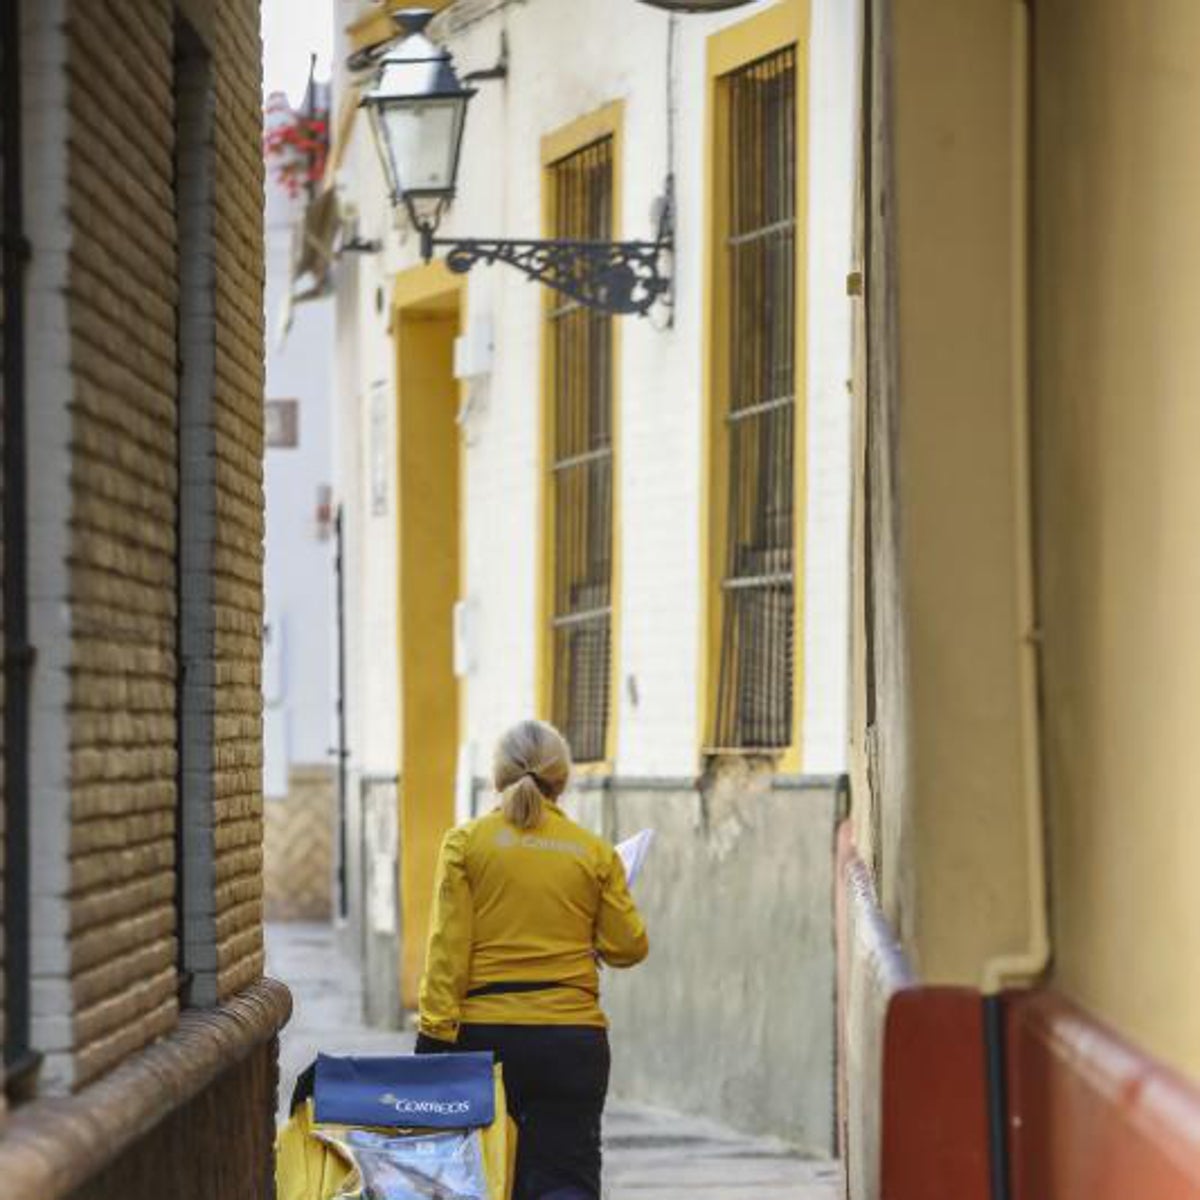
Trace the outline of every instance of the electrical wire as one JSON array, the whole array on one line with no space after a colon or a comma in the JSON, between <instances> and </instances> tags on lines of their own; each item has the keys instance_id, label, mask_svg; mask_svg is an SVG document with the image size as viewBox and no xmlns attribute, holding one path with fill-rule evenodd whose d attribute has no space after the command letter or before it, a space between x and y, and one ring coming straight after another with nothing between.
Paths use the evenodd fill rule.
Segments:
<instances>
[{"instance_id":1,"label":"electrical wire","mask_svg":"<svg viewBox=\"0 0 1200 1200\"><path fill-rule=\"evenodd\" d=\"M676 71L679 14L668 15L665 82L666 118L666 174L663 194L659 200L664 209L660 214L658 235L668 228L675 234L675 184L677 117L678 112ZM671 261L670 287L662 302L665 317L660 321L651 316L651 322L656 331L662 332L674 328L675 310L675 262Z\"/></svg>"}]
</instances>

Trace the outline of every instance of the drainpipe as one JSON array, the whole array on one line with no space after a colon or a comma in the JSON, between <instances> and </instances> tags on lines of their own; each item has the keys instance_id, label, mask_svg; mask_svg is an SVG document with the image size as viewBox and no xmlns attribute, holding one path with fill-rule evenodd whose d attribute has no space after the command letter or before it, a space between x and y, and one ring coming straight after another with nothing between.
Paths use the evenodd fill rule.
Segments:
<instances>
[{"instance_id":1,"label":"drainpipe","mask_svg":"<svg viewBox=\"0 0 1200 1200\"><path fill-rule=\"evenodd\" d=\"M990 959L983 967L983 990L988 996L1009 987L1033 983L1045 970L1050 958L1047 905L1046 854L1040 720L1038 702L1040 643L1036 597L1029 363L1029 267L1030 255L1029 208L1031 197L1029 165L1030 143L1030 18L1026 0L1014 2L1013 77L1014 108L1012 189L1013 231L1012 344L1014 479L1017 534L1015 542L1023 804L1026 835L1028 942L1023 950Z\"/></svg>"},{"instance_id":2,"label":"drainpipe","mask_svg":"<svg viewBox=\"0 0 1200 1200\"><path fill-rule=\"evenodd\" d=\"M1039 703L1040 635L1037 606L1031 426L1030 348L1030 210L1032 202L1030 171L1031 133L1031 17L1027 0L1015 0L1013 7L1013 151L1012 408L1014 456L1013 473L1016 526L1015 555L1022 789L1025 829L1027 940L1024 949L992 958L984 964L982 984L985 1050L988 1087L989 1157L992 1200L1009 1200L1012 1193L1005 1015L1003 993L1006 988L1031 985L1042 976L1050 960L1045 824Z\"/></svg>"},{"instance_id":3,"label":"drainpipe","mask_svg":"<svg viewBox=\"0 0 1200 1200\"><path fill-rule=\"evenodd\" d=\"M344 921L350 914L348 863L348 763L349 753L347 741L345 561L344 509L339 503L335 518L336 631L337 649L337 699L336 703L337 723L337 849L338 853L337 876L337 916Z\"/></svg>"}]
</instances>

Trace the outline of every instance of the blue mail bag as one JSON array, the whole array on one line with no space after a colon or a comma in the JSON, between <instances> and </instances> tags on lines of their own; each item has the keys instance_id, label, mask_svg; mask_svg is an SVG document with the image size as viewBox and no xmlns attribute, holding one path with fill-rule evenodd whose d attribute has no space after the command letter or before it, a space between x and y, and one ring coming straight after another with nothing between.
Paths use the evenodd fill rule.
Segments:
<instances>
[{"instance_id":1,"label":"blue mail bag","mask_svg":"<svg viewBox=\"0 0 1200 1200\"><path fill-rule=\"evenodd\" d=\"M317 1056L313 1114L317 1123L381 1128L466 1129L490 1127L495 1118L494 1055L489 1052L392 1057L351 1057Z\"/></svg>"}]
</instances>

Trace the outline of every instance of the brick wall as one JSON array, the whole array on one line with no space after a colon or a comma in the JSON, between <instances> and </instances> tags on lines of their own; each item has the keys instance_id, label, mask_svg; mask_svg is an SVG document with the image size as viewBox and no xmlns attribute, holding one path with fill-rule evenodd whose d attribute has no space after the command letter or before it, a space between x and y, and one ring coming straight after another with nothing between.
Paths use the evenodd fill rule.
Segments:
<instances>
[{"instance_id":1,"label":"brick wall","mask_svg":"<svg viewBox=\"0 0 1200 1200\"><path fill-rule=\"evenodd\" d=\"M216 930L219 996L228 996L262 974L262 747L261 643L264 516L263 483L263 290L260 38L258 0L222 0L216 7L214 47L216 72L214 241L216 270L215 485L216 537L214 551L215 683L214 758Z\"/></svg>"},{"instance_id":2,"label":"brick wall","mask_svg":"<svg viewBox=\"0 0 1200 1200\"><path fill-rule=\"evenodd\" d=\"M40 405L31 432L34 634L39 656L32 756L37 794L34 838L35 1044L47 1054L43 1088L80 1088L175 1026L178 1014L180 917L176 845L181 743L201 750L184 782L183 869L184 965L194 977L192 1003L216 1004L261 977L261 799L262 315L260 99L258 0L47 0L29 29L39 53L32 81L40 100L26 127L37 148L33 185L46 202L36 224L31 301L42 318L32 352ZM200 187L177 163L177 127L196 103L209 177ZM194 24L206 66L201 97L178 54L177 8ZM179 474L181 444L205 470ZM188 665L182 715L177 700L181 660ZM181 578L188 600L182 622L177 597Z\"/></svg>"},{"instance_id":3,"label":"brick wall","mask_svg":"<svg viewBox=\"0 0 1200 1200\"><path fill-rule=\"evenodd\" d=\"M172 1026L176 1017L174 836L176 796L176 611L177 263L173 192L172 13L169 0L135 3L72 3L68 15L70 258L69 303L73 390L69 593L73 615L70 690L70 966L77 1082L85 1082Z\"/></svg>"},{"instance_id":4,"label":"brick wall","mask_svg":"<svg viewBox=\"0 0 1200 1200\"><path fill-rule=\"evenodd\" d=\"M218 1009L184 1011L174 1032L75 1095L18 1107L0 1135L0 1172L5 1200L142 1200L260 1200L273 1195L273 1140L276 1108L278 1031L290 1014L290 997L281 984L262 979Z\"/></svg>"},{"instance_id":5,"label":"brick wall","mask_svg":"<svg viewBox=\"0 0 1200 1200\"><path fill-rule=\"evenodd\" d=\"M277 1045L269 1042L257 1048L195 1098L172 1113L106 1169L68 1196L68 1200L159 1200L168 1193L172 1200L260 1200L274 1194L273 1162L274 1106L277 1083Z\"/></svg>"}]
</instances>

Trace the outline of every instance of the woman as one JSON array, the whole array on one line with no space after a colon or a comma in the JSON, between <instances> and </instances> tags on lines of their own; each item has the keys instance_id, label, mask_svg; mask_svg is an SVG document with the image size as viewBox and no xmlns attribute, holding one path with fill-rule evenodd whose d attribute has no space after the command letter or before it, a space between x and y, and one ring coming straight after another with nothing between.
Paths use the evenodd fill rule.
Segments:
<instances>
[{"instance_id":1,"label":"woman","mask_svg":"<svg viewBox=\"0 0 1200 1200\"><path fill-rule=\"evenodd\" d=\"M525 721L512 728L499 742L494 759L494 783L502 804L489 814L449 831L441 847L425 973L421 984L418 1053L491 1050L503 1064L510 1111L519 1128L514 1200L598 1200L600 1195L601 1123L610 1065L606 1020L599 1005L598 960L615 967L629 967L644 959L649 949L644 924L629 894L622 862L611 845L572 822L556 804L570 777L569 747L555 728L541 722Z\"/></svg>"}]
</instances>

